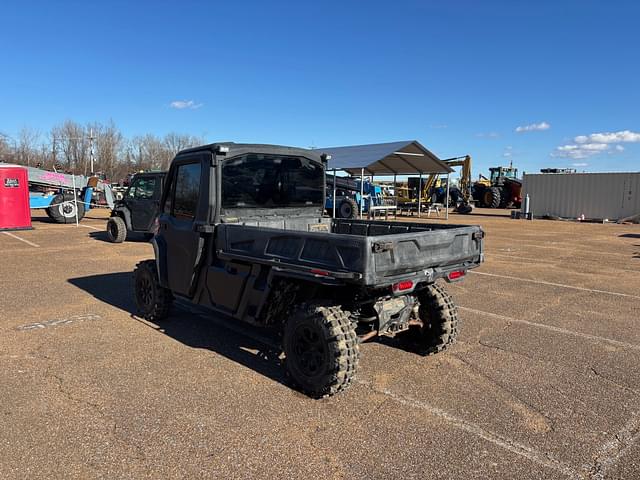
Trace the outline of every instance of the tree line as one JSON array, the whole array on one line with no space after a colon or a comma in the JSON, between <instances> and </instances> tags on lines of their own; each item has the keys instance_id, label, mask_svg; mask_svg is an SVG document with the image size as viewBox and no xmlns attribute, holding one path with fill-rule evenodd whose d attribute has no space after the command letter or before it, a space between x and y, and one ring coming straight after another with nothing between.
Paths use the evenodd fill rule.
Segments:
<instances>
[{"instance_id":1,"label":"tree line","mask_svg":"<svg viewBox=\"0 0 640 480\"><path fill-rule=\"evenodd\" d=\"M204 138L187 134L169 133L161 137L151 134L126 138L112 120L105 124L97 122L82 124L68 120L43 133L30 127L24 127L18 134L16 138L0 132L0 162L4 162L85 175L91 174L90 162L93 150L94 173L103 173L110 182L117 183L124 179L128 174L142 170L166 170L170 162L179 150L206 143Z\"/></svg>"}]
</instances>

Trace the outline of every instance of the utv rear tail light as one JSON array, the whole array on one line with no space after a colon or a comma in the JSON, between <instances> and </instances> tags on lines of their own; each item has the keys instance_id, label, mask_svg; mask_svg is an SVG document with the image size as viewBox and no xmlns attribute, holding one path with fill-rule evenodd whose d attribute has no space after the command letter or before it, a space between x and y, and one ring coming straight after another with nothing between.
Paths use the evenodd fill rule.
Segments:
<instances>
[{"instance_id":1,"label":"utv rear tail light","mask_svg":"<svg viewBox=\"0 0 640 480\"><path fill-rule=\"evenodd\" d=\"M310 272L315 275L324 276L329 276L329 272L324 270L314 269L313 268Z\"/></svg>"},{"instance_id":2,"label":"utv rear tail light","mask_svg":"<svg viewBox=\"0 0 640 480\"><path fill-rule=\"evenodd\" d=\"M404 291L412 289L414 285L413 281L409 280L405 281L403 281L396 283L392 285L392 290L395 292Z\"/></svg>"},{"instance_id":3,"label":"utv rear tail light","mask_svg":"<svg viewBox=\"0 0 640 480\"><path fill-rule=\"evenodd\" d=\"M467 273L464 271L453 271L448 274L448 279L451 280L455 280L463 277Z\"/></svg>"}]
</instances>

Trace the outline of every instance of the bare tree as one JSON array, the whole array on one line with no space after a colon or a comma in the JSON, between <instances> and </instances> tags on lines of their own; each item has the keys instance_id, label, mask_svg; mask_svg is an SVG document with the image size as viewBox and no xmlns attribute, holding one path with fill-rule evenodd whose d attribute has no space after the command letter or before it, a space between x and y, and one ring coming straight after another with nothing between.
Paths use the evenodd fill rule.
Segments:
<instances>
[{"instance_id":1,"label":"bare tree","mask_svg":"<svg viewBox=\"0 0 640 480\"><path fill-rule=\"evenodd\" d=\"M20 129L17 152L18 162L25 165L29 166L36 163L35 161L39 154L38 141L40 137L40 133L36 130L26 126Z\"/></svg>"},{"instance_id":2,"label":"bare tree","mask_svg":"<svg viewBox=\"0 0 640 480\"><path fill-rule=\"evenodd\" d=\"M8 135L0 132L0 161L8 163L16 163L15 152L15 141ZM13 147L11 145L13 142Z\"/></svg>"},{"instance_id":3,"label":"bare tree","mask_svg":"<svg viewBox=\"0 0 640 480\"><path fill-rule=\"evenodd\" d=\"M64 170L86 175L90 173L90 134L92 133L96 165L94 169L104 172L108 179L117 183L129 174L142 170L152 170L167 169L172 159L180 151L204 143L204 139L197 136L172 132L160 137L153 134L147 134L126 139L112 120L105 124L95 122L83 125L71 120L66 121L53 127L45 137L33 128L25 127L18 133L18 140L0 132L0 161L17 163L45 168L60 168Z\"/></svg>"},{"instance_id":4,"label":"bare tree","mask_svg":"<svg viewBox=\"0 0 640 480\"><path fill-rule=\"evenodd\" d=\"M134 137L132 140L131 151L135 160L135 165L137 170L157 170L162 168L163 164L166 160L166 150L162 140L152 134L146 134L148 135Z\"/></svg>"},{"instance_id":5,"label":"bare tree","mask_svg":"<svg viewBox=\"0 0 640 480\"><path fill-rule=\"evenodd\" d=\"M200 145L205 142L202 138L194 136L171 132L164 136L164 144L167 150L167 154L162 165L162 169L168 169L170 163L174 156L180 151L184 149Z\"/></svg>"},{"instance_id":6,"label":"bare tree","mask_svg":"<svg viewBox=\"0 0 640 480\"><path fill-rule=\"evenodd\" d=\"M104 172L109 179L115 179L118 173L118 165L123 153L123 136L116 126L114 122L110 121L108 125L95 124L88 126L92 131L95 138L95 154L97 161L96 169Z\"/></svg>"},{"instance_id":7,"label":"bare tree","mask_svg":"<svg viewBox=\"0 0 640 480\"><path fill-rule=\"evenodd\" d=\"M89 140L86 134L84 127L77 123L67 119L62 125L54 127L52 130L53 141L56 149L56 156L60 151L62 154L62 159L57 159L58 163L62 161L65 169L77 173L83 173L87 175L89 154Z\"/></svg>"}]
</instances>

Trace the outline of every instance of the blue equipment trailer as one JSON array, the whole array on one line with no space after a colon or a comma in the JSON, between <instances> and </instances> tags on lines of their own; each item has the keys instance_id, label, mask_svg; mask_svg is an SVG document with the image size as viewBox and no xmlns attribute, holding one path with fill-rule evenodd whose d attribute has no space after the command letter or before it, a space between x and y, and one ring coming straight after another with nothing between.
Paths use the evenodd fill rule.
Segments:
<instances>
[{"instance_id":1,"label":"blue equipment trailer","mask_svg":"<svg viewBox=\"0 0 640 480\"><path fill-rule=\"evenodd\" d=\"M29 188L29 205L31 209L44 209L49 217L57 223L75 223L76 219L81 220L86 211L94 206L100 201L110 208L114 206L113 196L110 185L95 177L76 176L59 172L54 172L32 167L27 167Z\"/></svg>"}]
</instances>

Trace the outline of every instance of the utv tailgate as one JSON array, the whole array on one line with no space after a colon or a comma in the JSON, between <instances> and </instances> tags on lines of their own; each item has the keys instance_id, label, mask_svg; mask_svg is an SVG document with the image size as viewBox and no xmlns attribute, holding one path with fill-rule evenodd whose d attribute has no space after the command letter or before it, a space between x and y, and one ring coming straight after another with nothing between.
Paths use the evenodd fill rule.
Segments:
<instances>
[{"instance_id":1,"label":"utv tailgate","mask_svg":"<svg viewBox=\"0 0 640 480\"><path fill-rule=\"evenodd\" d=\"M364 235L367 243L365 250L368 258L364 266L364 283L368 285L381 285L389 283L398 277L409 276L430 269L445 271L461 268L475 268L483 261L483 230L478 226L470 226L439 224L402 223L337 220L334 225L334 232L355 235Z\"/></svg>"}]
</instances>

